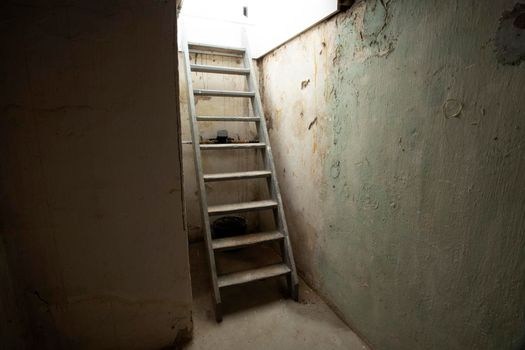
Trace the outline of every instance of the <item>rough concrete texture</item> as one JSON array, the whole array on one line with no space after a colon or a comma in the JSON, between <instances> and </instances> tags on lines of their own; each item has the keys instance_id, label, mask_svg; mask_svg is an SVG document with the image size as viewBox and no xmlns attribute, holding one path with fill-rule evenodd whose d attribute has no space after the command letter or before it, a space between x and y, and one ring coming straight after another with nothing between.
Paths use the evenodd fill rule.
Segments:
<instances>
[{"instance_id":1,"label":"rough concrete texture","mask_svg":"<svg viewBox=\"0 0 525 350\"><path fill-rule=\"evenodd\" d=\"M203 168L206 173L213 173L255 170L263 168L261 155L259 151L245 150L234 150L236 151L202 152ZM184 190L189 236L191 241L202 239L202 224L199 199L195 173L192 144L185 144L183 150ZM256 200L264 194L265 179L249 181L232 181L206 184L208 199L209 204L233 203ZM243 98L196 96L196 109L197 115L211 116L254 116L249 99ZM228 130L228 135L236 141L244 141L255 140L256 134L255 123L209 122L198 122L203 143L217 136L217 130L224 129ZM193 73L193 88L247 91L247 85L245 76L203 73ZM187 99L187 85L182 53L179 53L179 67L181 104L182 136L183 140L191 140L191 135ZM242 67L242 59L231 57L193 54L189 56L192 63L208 65L235 67ZM251 231L258 231L259 215L255 213L244 213Z\"/></svg>"},{"instance_id":2,"label":"rough concrete texture","mask_svg":"<svg viewBox=\"0 0 525 350\"><path fill-rule=\"evenodd\" d=\"M175 1L94 2L90 1L17 1L0 4L0 111L1 242L5 242L5 254L0 255L0 263L8 260L9 268L0 268L2 276L7 273L12 277L11 294L4 293L2 277L2 304L14 295L18 315L32 338L27 346L32 349L159 349L179 341L191 333L191 300L187 240L183 224L182 191L178 104ZM2 344L0 348L17 348L15 343Z\"/></svg>"},{"instance_id":3,"label":"rough concrete texture","mask_svg":"<svg viewBox=\"0 0 525 350\"><path fill-rule=\"evenodd\" d=\"M502 14L515 8L515 1L464 1L371 0L357 2L352 8L313 28L265 57L262 62L266 115L272 127L270 133L299 270L309 283L319 290L376 349L519 349L525 340L525 155L524 95L525 71L523 65L502 65L494 42Z\"/></svg>"},{"instance_id":4,"label":"rough concrete texture","mask_svg":"<svg viewBox=\"0 0 525 350\"><path fill-rule=\"evenodd\" d=\"M199 243L190 244L191 267L194 304L194 314L195 332L193 340L184 350L229 350L242 349L265 350L269 349L282 350L308 349L315 350L364 350L369 349L329 308L314 292L301 281L300 286L300 302L282 298L286 289L284 280L271 279L240 286L232 287L223 290L223 302L225 310L224 320L220 325L215 322L211 300L209 278L205 255L204 245ZM224 269L242 269L251 264L262 264L272 259L279 259L274 250L264 245L248 251L232 251L225 253L221 260Z\"/></svg>"}]
</instances>

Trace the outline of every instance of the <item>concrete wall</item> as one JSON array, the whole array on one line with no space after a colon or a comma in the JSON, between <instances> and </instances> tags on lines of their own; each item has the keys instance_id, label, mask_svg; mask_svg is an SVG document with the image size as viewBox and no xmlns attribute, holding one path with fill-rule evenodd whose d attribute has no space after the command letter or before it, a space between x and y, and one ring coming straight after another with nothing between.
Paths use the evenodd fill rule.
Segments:
<instances>
[{"instance_id":1,"label":"concrete wall","mask_svg":"<svg viewBox=\"0 0 525 350\"><path fill-rule=\"evenodd\" d=\"M261 155L259 151L245 150L234 150L236 151L202 152L203 168L206 173L212 173L254 170L263 168ZM197 240L202 238L202 227L199 198L197 189L192 144L185 144L183 150L184 189L189 236L190 240ZM233 203L256 200L260 197L264 188L265 179L261 180L206 183L209 204ZM253 111L249 99L243 98L232 98L196 96L196 111L198 115L213 116L253 116ZM211 138L215 138L219 129L227 129L230 137L235 140L245 141L254 140L257 136L254 123L222 122L198 122L203 143ZM192 73L194 88L226 90L248 90L245 76L202 73ZM182 140L191 140L187 95L187 86L182 52L179 56L180 63L179 68L181 99ZM237 67L242 67L242 60L232 57L191 54L190 59L193 63L209 65ZM257 230L259 225L259 216L256 212L242 214L247 220L250 232Z\"/></svg>"},{"instance_id":2,"label":"concrete wall","mask_svg":"<svg viewBox=\"0 0 525 350\"><path fill-rule=\"evenodd\" d=\"M13 280L11 272L9 268L5 244L1 236L0 238L0 345L3 350L4 348L13 350L24 349L27 345L26 340L28 336L25 331L22 321L20 309L18 308L15 293L16 287Z\"/></svg>"},{"instance_id":3,"label":"concrete wall","mask_svg":"<svg viewBox=\"0 0 525 350\"><path fill-rule=\"evenodd\" d=\"M0 253L0 274L12 276L12 288L20 321L33 338L26 347L44 349L158 349L180 341L191 334L191 297L187 241L183 220L180 138L178 99L175 1L100 2L84 1L30 1L0 4L0 111L1 242L5 242L5 255ZM6 299L2 277L2 302ZM14 349L14 339L6 347Z\"/></svg>"},{"instance_id":4,"label":"concrete wall","mask_svg":"<svg viewBox=\"0 0 525 350\"><path fill-rule=\"evenodd\" d=\"M264 103L293 243L299 269L306 279L323 294L355 329L366 337L375 349L518 349L525 340L525 175L524 63L519 64L518 54L509 59L508 49L519 50L520 24L512 1L463 1L372 0L356 2L353 8L314 28L263 58Z\"/></svg>"}]
</instances>

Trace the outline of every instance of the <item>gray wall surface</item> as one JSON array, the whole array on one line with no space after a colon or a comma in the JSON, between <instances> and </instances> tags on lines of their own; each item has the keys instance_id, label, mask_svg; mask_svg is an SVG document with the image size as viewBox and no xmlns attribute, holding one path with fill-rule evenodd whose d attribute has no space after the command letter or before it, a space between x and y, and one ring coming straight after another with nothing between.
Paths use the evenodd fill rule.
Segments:
<instances>
[{"instance_id":1,"label":"gray wall surface","mask_svg":"<svg viewBox=\"0 0 525 350\"><path fill-rule=\"evenodd\" d=\"M0 276L9 276L9 280L2 279L2 311L8 303L9 315L20 315L20 320L1 320L2 330L11 327L8 349L22 348L26 339L28 348L49 349L159 349L181 341L191 335L191 296L187 241L183 215L176 35L175 1L96 2L90 1L4 2L0 7L0 138L1 220L0 243Z\"/></svg>"},{"instance_id":2,"label":"gray wall surface","mask_svg":"<svg viewBox=\"0 0 525 350\"><path fill-rule=\"evenodd\" d=\"M525 104L525 64L518 59L525 35L515 1L468 1L360 0L350 9L313 28L261 59L265 109L298 266L303 276L340 311L344 318L378 350L407 349L519 349L525 337Z\"/></svg>"}]
</instances>

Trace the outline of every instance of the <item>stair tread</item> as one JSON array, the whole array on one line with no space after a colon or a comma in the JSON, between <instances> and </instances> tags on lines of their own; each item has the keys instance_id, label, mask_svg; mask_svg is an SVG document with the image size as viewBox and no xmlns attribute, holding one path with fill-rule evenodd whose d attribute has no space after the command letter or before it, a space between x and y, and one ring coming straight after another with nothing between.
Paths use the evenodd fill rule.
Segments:
<instances>
[{"instance_id":1,"label":"stair tread","mask_svg":"<svg viewBox=\"0 0 525 350\"><path fill-rule=\"evenodd\" d=\"M244 48L238 47L232 47L217 45L201 43L193 42L188 42L188 48L190 51L194 50L213 51L220 53L225 53L244 54L246 50Z\"/></svg>"},{"instance_id":2,"label":"stair tread","mask_svg":"<svg viewBox=\"0 0 525 350\"><path fill-rule=\"evenodd\" d=\"M284 235L278 231L273 231L269 232L264 232L254 233L231 237L216 239L212 240L212 246L214 250L227 249L227 248L240 247L269 241L276 240L284 238Z\"/></svg>"},{"instance_id":3,"label":"stair tread","mask_svg":"<svg viewBox=\"0 0 525 350\"><path fill-rule=\"evenodd\" d=\"M255 171L233 172L227 173L203 174L204 181L214 181L229 180L242 179L255 178L271 176L271 171L265 170L259 170Z\"/></svg>"},{"instance_id":4,"label":"stair tread","mask_svg":"<svg viewBox=\"0 0 525 350\"><path fill-rule=\"evenodd\" d=\"M197 95L213 96L226 97L253 97L255 96L255 92L251 91L245 91L225 90L203 89L194 89L194 94Z\"/></svg>"},{"instance_id":5,"label":"stair tread","mask_svg":"<svg viewBox=\"0 0 525 350\"><path fill-rule=\"evenodd\" d=\"M198 116L196 117L197 121L228 121L249 122L256 122L260 120L260 117L248 117L240 116L242 117L236 116Z\"/></svg>"},{"instance_id":6,"label":"stair tread","mask_svg":"<svg viewBox=\"0 0 525 350\"><path fill-rule=\"evenodd\" d=\"M281 263L282 264L277 264L254 269L239 272L223 275L218 276L218 284L219 288L240 284L242 284L258 280L266 279L267 278L280 276L291 272L290 268L286 265Z\"/></svg>"},{"instance_id":7,"label":"stair tread","mask_svg":"<svg viewBox=\"0 0 525 350\"><path fill-rule=\"evenodd\" d=\"M217 73L220 74L232 74L245 75L250 74L250 69L246 68L235 67L219 66L207 65L195 64L191 64L190 67L193 72Z\"/></svg>"},{"instance_id":8,"label":"stair tread","mask_svg":"<svg viewBox=\"0 0 525 350\"><path fill-rule=\"evenodd\" d=\"M267 145L264 143L224 143L222 144L200 144L200 149L203 150L210 150L231 149L244 149L259 148L263 148Z\"/></svg>"},{"instance_id":9,"label":"stair tread","mask_svg":"<svg viewBox=\"0 0 525 350\"><path fill-rule=\"evenodd\" d=\"M243 202L239 203L227 204L216 205L212 206L208 206L208 213L211 215L220 215L229 213L249 211L254 210L271 208L276 207L278 203L273 200L260 200L262 201Z\"/></svg>"}]
</instances>

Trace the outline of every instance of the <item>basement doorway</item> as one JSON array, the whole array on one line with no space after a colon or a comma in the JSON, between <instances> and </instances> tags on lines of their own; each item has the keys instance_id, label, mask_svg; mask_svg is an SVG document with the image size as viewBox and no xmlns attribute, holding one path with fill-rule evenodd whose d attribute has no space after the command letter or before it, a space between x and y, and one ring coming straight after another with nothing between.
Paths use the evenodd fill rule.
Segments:
<instances>
[{"instance_id":1,"label":"basement doorway","mask_svg":"<svg viewBox=\"0 0 525 350\"><path fill-rule=\"evenodd\" d=\"M259 74L257 60L303 31L335 13L339 7L336 1L314 1L306 8L298 1L281 2L231 1L219 4L208 0L185 0L180 14L179 31L185 38L179 41L179 58L183 151L184 186L194 301L195 343L200 343L199 334L204 330L208 333L219 332L214 321L222 321L223 314L229 325L240 326L247 317L261 328L273 324L275 319L289 319L282 324L283 336L288 332L305 331L304 325L313 319L312 328L307 337L314 343L331 332L321 334L315 322L338 324L334 332L342 330L350 343L358 339L296 274L279 188L272 180L278 178L268 147L270 139L267 133L257 82ZM297 315L313 313L304 319ZM197 155L193 143L199 142ZM310 304L316 304L315 308L304 308ZM301 15L294 15L301 6ZM294 13L293 19L289 18L288 13ZM297 295L297 285L301 291ZM237 210L231 211L233 205Z\"/></svg>"}]
</instances>

